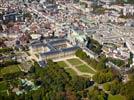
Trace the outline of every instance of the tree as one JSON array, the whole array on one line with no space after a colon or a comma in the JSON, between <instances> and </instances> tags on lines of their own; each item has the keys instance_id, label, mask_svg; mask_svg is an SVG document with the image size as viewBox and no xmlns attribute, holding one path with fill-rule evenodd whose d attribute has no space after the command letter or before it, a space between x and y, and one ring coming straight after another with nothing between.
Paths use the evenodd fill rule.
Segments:
<instances>
[{"instance_id":1,"label":"tree","mask_svg":"<svg viewBox=\"0 0 134 100\"><path fill-rule=\"evenodd\" d=\"M4 75L2 76L6 79L4 80L10 80L10 84L13 86L17 85L17 84L16 80L20 77L26 78L27 77L32 78L35 84L35 86L39 86L41 87L36 90L31 90L32 87L30 86L27 88L26 89L28 90L27 94L23 94L19 96L15 95L11 90L11 94L10 96L9 94L9 99L11 95L12 96L13 100L43 100L41 99L48 100L55 100L53 99L59 100L63 100L67 99L71 100L75 100L78 98L79 100L82 99L82 96L86 98L87 96L87 88L93 85L93 81L92 83L89 78L83 77L78 76L73 78L67 73L65 69L61 67L56 63L51 60L48 60L48 66L44 68L39 67L38 63L36 61L34 64L32 69L31 67L31 72L33 73L22 73L22 75L19 71L19 73ZM80 95L77 93L80 92L84 94ZM2 100L4 100L5 96L4 99L2 96Z\"/></svg>"},{"instance_id":2,"label":"tree","mask_svg":"<svg viewBox=\"0 0 134 100\"><path fill-rule=\"evenodd\" d=\"M114 76L111 71L105 72L102 71L97 73L93 76L93 80L98 83L101 84L103 83L112 81L114 78Z\"/></svg>"},{"instance_id":3,"label":"tree","mask_svg":"<svg viewBox=\"0 0 134 100\"><path fill-rule=\"evenodd\" d=\"M87 54L85 52L84 53L82 49L78 49L76 52L76 56L82 59L83 59L87 58Z\"/></svg>"},{"instance_id":4,"label":"tree","mask_svg":"<svg viewBox=\"0 0 134 100\"><path fill-rule=\"evenodd\" d=\"M108 61L110 61L116 65L120 67L124 65L126 63L122 60L118 59L108 58Z\"/></svg>"},{"instance_id":5,"label":"tree","mask_svg":"<svg viewBox=\"0 0 134 100\"><path fill-rule=\"evenodd\" d=\"M111 70L107 69L108 70L103 70L97 73L93 76L93 80L96 82L100 84L112 81L113 79L114 81L115 76Z\"/></svg>"},{"instance_id":6,"label":"tree","mask_svg":"<svg viewBox=\"0 0 134 100\"><path fill-rule=\"evenodd\" d=\"M123 95L125 95L127 100L134 100L134 94L133 96L134 92L134 81L133 80L125 84L121 87L121 89L120 93Z\"/></svg>"},{"instance_id":7,"label":"tree","mask_svg":"<svg viewBox=\"0 0 134 100\"><path fill-rule=\"evenodd\" d=\"M92 83L89 78L77 77L76 77L70 81L70 83L72 86L74 90L79 90L79 91L84 89L85 88L86 88L92 85Z\"/></svg>"},{"instance_id":8,"label":"tree","mask_svg":"<svg viewBox=\"0 0 134 100\"><path fill-rule=\"evenodd\" d=\"M36 70L35 66L32 66L29 71L31 73L35 73L35 68Z\"/></svg>"},{"instance_id":9,"label":"tree","mask_svg":"<svg viewBox=\"0 0 134 100\"><path fill-rule=\"evenodd\" d=\"M108 73L107 71L105 78L106 76L105 80L106 78L106 82L112 81L114 78L114 77L113 73L109 71Z\"/></svg>"},{"instance_id":10,"label":"tree","mask_svg":"<svg viewBox=\"0 0 134 100\"><path fill-rule=\"evenodd\" d=\"M109 83L105 83L103 86L106 91L109 91L111 86Z\"/></svg>"},{"instance_id":11,"label":"tree","mask_svg":"<svg viewBox=\"0 0 134 100\"><path fill-rule=\"evenodd\" d=\"M16 65L20 63L15 60L6 60L2 62L0 62L0 67L6 67L10 65Z\"/></svg>"},{"instance_id":12,"label":"tree","mask_svg":"<svg viewBox=\"0 0 134 100\"><path fill-rule=\"evenodd\" d=\"M112 82L111 86L110 91L112 95L116 95L120 93L122 85L123 84L116 80Z\"/></svg>"},{"instance_id":13,"label":"tree","mask_svg":"<svg viewBox=\"0 0 134 100\"><path fill-rule=\"evenodd\" d=\"M10 52L14 50L11 48L6 48L8 47L4 48L0 48L0 53Z\"/></svg>"},{"instance_id":14,"label":"tree","mask_svg":"<svg viewBox=\"0 0 134 100\"><path fill-rule=\"evenodd\" d=\"M100 84L104 82L104 75L101 73L100 72L96 73L93 77L93 80L98 83Z\"/></svg>"},{"instance_id":15,"label":"tree","mask_svg":"<svg viewBox=\"0 0 134 100\"><path fill-rule=\"evenodd\" d=\"M98 89L98 87L94 87L94 88L89 90L88 95L89 100L107 100L108 99L108 95L103 91Z\"/></svg>"}]
</instances>

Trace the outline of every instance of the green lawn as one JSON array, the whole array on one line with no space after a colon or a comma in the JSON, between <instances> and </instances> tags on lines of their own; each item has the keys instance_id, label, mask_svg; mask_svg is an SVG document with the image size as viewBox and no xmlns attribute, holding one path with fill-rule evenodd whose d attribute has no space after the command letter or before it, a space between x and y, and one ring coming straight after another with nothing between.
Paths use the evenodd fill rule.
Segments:
<instances>
[{"instance_id":1,"label":"green lawn","mask_svg":"<svg viewBox=\"0 0 134 100\"><path fill-rule=\"evenodd\" d=\"M112 96L114 95L109 95L108 100L124 100L126 99L122 96L118 95Z\"/></svg>"},{"instance_id":2,"label":"green lawn","mask_svg":"<svg viewBox=\"0 0 134 100\"><path fill-rule=\"evenodd\" d=\"M69 73L71 75L69 76L75 77L73 76L77 76L77 74L73 69L69 68L67 64L63 61L60 61L56 63L61 67L65 69L65 71Z\"/></svg>"},{"instance_id":3,"label":"green lawn","mask_svg":"<svg viewBox=\"0 0 134 100\"><path fill-rule=\"evenodd\" d=\"M67 60L71 65L75 65L84 64L78 59L74 58L73 59L69 59Z\"/></svg>"},{"instance_id":4,"label":"green lawn","mask_svg":"<svg viewBox=\"0 0 134 100\"><path fill-rule=\"evenodd\" d=\"M8 90L7 83L5 81L1 81L3 82L0 82L0 94L3 96L7 96L7 88Z\"/></svg>"},{"instance_id":5,"label":"green lawn","mask_svg":"<svg viewBox=\"0 0 134 100\"><path fill-rule=\"evenodd\" d=\"M20 67L19 69L18 65L14 65L6 67L5 67L1 69L0 73L2 74L15 73L20 71Z\"/></svg>"},{"instance_id":6,"label":"green lawn","mask_svg":"<svg viewBox=\"0 0 134 100\"><path fill-rule=\"evenodd\" d=\"M71 75L69 76L75 77L73 76L77 76L77 74L74 70L70 68L67 68L65 69L66 71L67 72Z\"/></svg>"},{"instance_id":7,"label":"green lawn","mask_svg":"<svg viewBox=\"0 0 134 100\"><path fill-rule=\"evenodd\" d=\"M7 90L7 83L5 81L1 81L3 82L0 82L0 93L6 90Z\"/></svg>"},{"instance_id":8,"label":"green lawn","mask_svg":"<svg viewBox=\"0 0 134 100\"><path fill-rule=\"evenodd\" d=\"M75 67L80 71L82 72L94 74L95 72L87 66L85 65L82 65Z\"/></svg>"},{"instance_id":9,"label":"green lawn","mask_svg":"<svg viewBox=\"0 0 134 100\"><path fill-rule=\"evenodd\" d=\"M68 65L63 61L58 62L56 63L61 67L68 67Z\"/></svg>"}]
</instances>

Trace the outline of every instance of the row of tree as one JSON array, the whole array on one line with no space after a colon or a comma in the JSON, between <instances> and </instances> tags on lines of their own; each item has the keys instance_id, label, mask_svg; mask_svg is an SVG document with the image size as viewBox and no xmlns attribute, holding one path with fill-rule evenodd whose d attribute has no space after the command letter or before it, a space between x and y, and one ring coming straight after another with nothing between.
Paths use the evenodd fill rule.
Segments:
<instances>
[{"instance_id":1,"label":"row of tree","mask_svg":"<svg viewBox=\"0 0 134 100\"><path fill-rule=\"evenodd\" d=\"M103 72L99 72L94 75L93 78L94 81L100 84L112 81L115 77L115 75L110 71L106 72L105 73Z\"/></svg>"},{"instance_id":2,"label":"row of tree","mask_svg":"<svg viewBox=\"0 0 134 100\"><path fill-rule=\"evenodd\" d=\"M5 47L7 48L2 48L0 49L0 53L4 53L8 52L13 51L13 48L9 48Z\"/></svg>"},{"instance_id":3,"label":"row of tree","mask_svg":"<svg viewBox=\"0 0 134 100\"><path fill-rule=\"evenodd\" d=\"M110 83L105 83L104 85L104 89L107 91L111 91L109 92L113 95L118 95L119 94L125 96L126 100L134 100L134 94L133 96L134 92L134 81L132 80L124 84L120 81L118 80L114 80L114 81Z\"/></svg>"},{"instance_id":4,"label":"row of tree","mask_svg":"<svg viewBox=\"0 0 134 100\"><path fill-rule=\"evenodd\" d=\"M95 86L94 88L89 90L88 94L88 98L90 98L90 100L108 100L108 94L106 94L103 90L97 89L99 88Z\"/></svg>"},{"instance_id":5,"label":"row of tree","mask_svg":"<svg viewBox=\"0 0 134 100\"><path fill-rule=\"evenodd\" d=\"M5 60L2 62L0 62L0 67L2 68L3 67L7 67L7 66L19 64L20 63L15 60Z\"/></svg>"},{"instance_id":6,"label":"row of tree","mask_svg":"<svg viewBox=\"0 0 134 100\"><path fill-rule=\"evenodd\" d=\"M82 49L78 49L76 52L76 56L87 62L89 65L98 70L101 70L106 68L106 64L105 63L107 62L107 58L103 55L99 57L98 61L94 59L89 57L90 56L86 56L88 55L84 52L83 51Z\"/></svg>"},{"instance_id":7,"label":"row of tree","mask_svg":"<svg viewBox=\"0 0 134 100\"><path fill-rule=\"evenodd\" d=\"M101 51L102 45L99 44L99 42L91 38L88 38L88 40L87 47L91 50L97 54L100 54L102 50ZM94 8L97 9L97 13L99 10L101 13L102 9L103 8L99 8L98 6ZM96 11L96 10L95 9L95 11Z\"/></svg>"}]
</instances>

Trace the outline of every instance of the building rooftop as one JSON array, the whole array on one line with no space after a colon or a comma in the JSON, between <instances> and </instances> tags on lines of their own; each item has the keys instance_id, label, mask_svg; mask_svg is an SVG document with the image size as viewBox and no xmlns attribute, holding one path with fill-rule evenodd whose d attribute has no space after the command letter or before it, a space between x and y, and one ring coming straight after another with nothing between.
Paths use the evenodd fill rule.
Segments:
<instances>
[{"instance_id":1,"label":"building rooftop","mask_svg":"<svg viewBox=\"0 0 134 100\"><path fill-rule=\"evenodd\" d=\"M59 40L50 41L49 44L54 46L55 45L61 43L67 42L67 40L65 39L57 39Z\"/></svg>"},{"instance_id":2,"label":"building rooftop","mask_svg":"<svg viewBox=\"0 0 134 100\"><path fill-rule=\"evenodd\" d=\"M49 51L51 52L40 53L40 55L41 57L50 55L54 55L60 53L62 51L58 50L56 51Z\"/></svg>"},{"instance_id":3,"label":"building rooftop","mask_svg":"<svg viewBox=\"0 0 134 100\"><path fill-rule=\"evenodd\" d=\"M41 66L39 67L45 67L47 65L45 61L40 61L37 63Z\"/></svg>"},{"instance_id":4,"label":"building rooftop","mask_svg":"<svg viewBox=\"0 0 134 100\"><path fill-rule=\"evenodd\" d=\"M76 50L80 47L78 46L73 46L75 47L65 48L61 50L64 52L68 52Z\"/></svg>"}]
</instances>

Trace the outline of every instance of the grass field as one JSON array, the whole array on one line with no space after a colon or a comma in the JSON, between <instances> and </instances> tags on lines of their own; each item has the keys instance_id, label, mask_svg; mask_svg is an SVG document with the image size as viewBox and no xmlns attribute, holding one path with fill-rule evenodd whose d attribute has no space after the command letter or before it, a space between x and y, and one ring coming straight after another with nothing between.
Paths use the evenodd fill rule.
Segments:
<instances>
[{"instance_id":1,"label":"grass field","mask_svg":"<svg viewBox=\"0 0 134 100\"><path fill-rule=\"evenodd\" d=\"M108 100L124 100L126 99L122 96L118 95L112 96L114 95L109 95Z\"/></svg>"},{"instance_id":2,"label":"grass field","mask_svg":"<svg viewBox=\"0 0 134 100\"><path fill-rule=\"evenodd\" d=\"M73 77L76 76L77 76L77 74L73 69L69 68L67 64L63 61L60 61L56 63L61 67L64 68L67 73L69 73L69 75Z\"/></svg>"},{"instance_id":3,"label":"grass field","mask_svg":"<svg viewBox=\"0 0 134 100\"><path fill-rule=\"evenodd\" d=\"M59 66L65 68L63 67L68 67L68 65L63 61L59 61L61 62L57 62Z\"/></svg>"},{"instance_id":4,"label":"grass field","mask_svg":"<svg viewBox=\"0 0 134 100\"><path fill-rule=\"evenodd\" d=\"M3 96L7 96L7 88L8 90L7 83L5 81L1 81L3 82L0 82L0 94Z\"/></svg>"},{"instance_id":5,"label":"grass field","mask_svg":"<svg viewBox=\"0 0 134 100\"><path fill-rule=\"evenodd\" d=\"M89 77L89 75L96 73L91 69L89 65L84 64L82 61L77 58L72 58L74 59L68 59L65 61L63 61L57 62L58 65L66 70L66 72L67 72L72 76L77 76L77 74L82 75L84 75L85 72L85 74L90 73L86 76L82 76L85 77ZM78 73L75 71L78 70ZM75 68L75 69L72 68L76 67Z\"/></svg>"},{"instance_id":6,"label":"grass field","mask_svg":"<svg viewBox=\"0 0 134 100\"><path fill-rule=\"evenodd\" d=\"M6 67L5 67L1 69L0 74L4 74L13 73L19 72L20 70L18 66L19 65L14 65Z\"/></svg>"},{"instance_id":7,"label":"grass field","mask_svg":"<svg viewBox=\"0 0 134 100\"><path fill-rule=\"evenodd\" d=\"M69 59L67 60L71 65L75 65L84 64L78 59L74 58L73 59Z\"/></svg>"},{"instance_id":8,"label":"grass field","mask_svg":"<svg viewBox=\"0 0 134 100\"><path fill-rule=\"evenodd\" d=\"M82 72L94 74L95 72L87 66L85 65L82 65L75 67L80 71Z\"/></svg>"},{"instance_id":9,"label":"grass field","mask_svg":"<svg viewBox=\"0 0 134 100\"><path fill-rule=\"evenodd\" d=\"M67 72L71 75L69 76L75 77L73 76L77 76L77 74L74 70L70 68L67 68L65 69L66 71Z\"/></svg>"},{"instance_id":10,"label":"grass field","mask_svg":"<svg viewBox=\"0 0 134 100\"><path fill-rule=\"evenodd\" d=\"M7 83L5 81L1 81L3 82L0 82L0 92L7 90Z\"/></svg>"}]
</instances>

